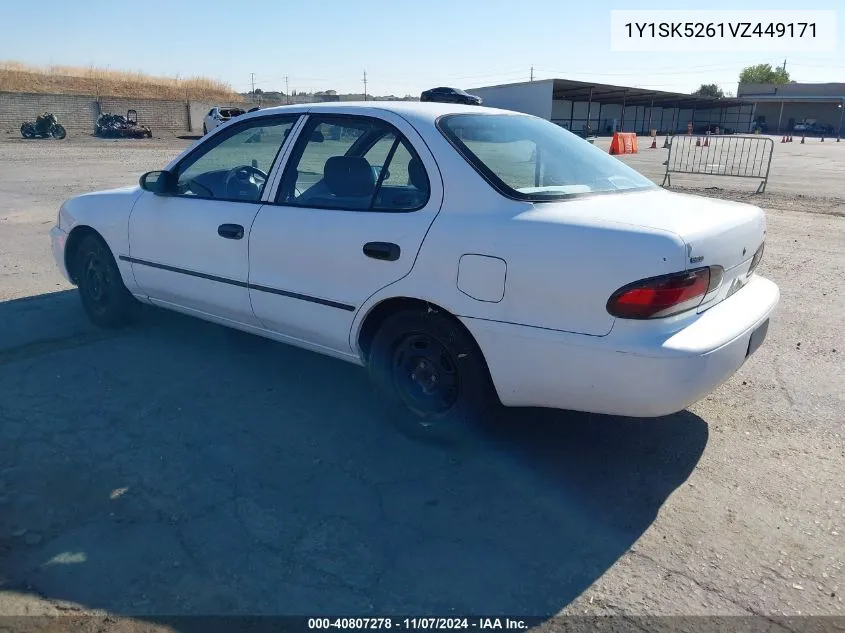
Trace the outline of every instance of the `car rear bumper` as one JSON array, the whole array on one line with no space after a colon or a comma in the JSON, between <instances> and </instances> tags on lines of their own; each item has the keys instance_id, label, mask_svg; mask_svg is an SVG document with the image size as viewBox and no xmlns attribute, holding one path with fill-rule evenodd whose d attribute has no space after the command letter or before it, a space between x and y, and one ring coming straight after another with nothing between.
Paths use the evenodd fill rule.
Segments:
<instances>
[{"instance_id":1,"label":"car rear bumper","mask_svg":"<svg viewBox=\"0 0 845 633\"><path fill-rule=\"evenodd\" d=\"M66 280L73 283L66 268L64 255L68 234L58 226L54 226L50 231L51 250L57 267Z\"/></svg>"},{"instance_id":2,"label":"car rear bumper","mask_svg":"<svg viewBox=\"0 0 845 633\"><path fill-rule=\"evenodd\" d=\"M677 412L706 396L738 370L765 338L769 319L779 300L779 288L769 280L755 276L742 290L687 322L683 328L654 335L651 322L639 322L616 328L607 336L588 336L469 318L462 319L481 346L499 396L504 405L546 407L634 417L657 417Z\"/></svg>"}]
</instances>

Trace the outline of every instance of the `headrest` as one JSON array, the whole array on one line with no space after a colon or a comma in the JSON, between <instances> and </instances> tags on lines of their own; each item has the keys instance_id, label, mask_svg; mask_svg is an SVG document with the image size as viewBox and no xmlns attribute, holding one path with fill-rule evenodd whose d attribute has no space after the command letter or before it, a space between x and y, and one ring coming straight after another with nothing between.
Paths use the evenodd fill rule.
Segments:
<instances>
[{"instance_id":1,"label":"headrest","mask_svg":"<svg viewBox=\"0 0 845 633\"><path fill-rule=\"evenodd\" d=\"M331 194L344 197L355 196L371 196L375 187L375 178L372 167L365 158L349 156L335 156L328 159L324 168L324 180Z\"/></svg>"},{"instance_id":2,"label":"headrest","mask_svg":"<svg viewBox=\"0 0 845 633\"><path fill-rule=\"evenodd\" d=\"M408 174L411 184L417 189L422 192L428 191L427 175L419 158L415 157L408 162Z\"/></svg>"}]
</instances>

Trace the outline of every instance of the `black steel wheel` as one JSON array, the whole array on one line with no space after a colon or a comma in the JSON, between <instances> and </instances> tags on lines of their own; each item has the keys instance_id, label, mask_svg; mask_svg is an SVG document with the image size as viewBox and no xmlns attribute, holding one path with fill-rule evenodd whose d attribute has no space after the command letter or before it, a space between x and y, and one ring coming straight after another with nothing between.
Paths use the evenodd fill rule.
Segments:
<instances>
[{"instance_id":1,"label":"black steel wheel","mask_svg":"<svg viewBox=\"0 0 845 633\"><path fill-rule=\"evenodd\" d=\"M391 368L393 383L398 395L408 409L423 417L437 416L447 413L457 402L460 389L460 375L457 362L442 343L429 334L420 332L406 334L396 342L391 361Z\"/></svg>"},{"instance_id":2,"label":"black steel wheel","mask_svg":"<svg viewBox=\"0 0 845 633\"><path fill-rule=\"evenodd\" d=\"M372 342L368 362L371 377L393 423L403 432L416 438L442 443L462 442L470 438L472 433L498 413L500 405L481 351L468 331L452 316L438 310L404 310L388 317L382 324Z\"/></svg>"},{"instance_id":3,"label":"black steel wheel","mask_svg":"<svg viewBox=\"0 0 845 633\"><path fill-rule=\"evenodd\" d=\"M84 238L77 252L74 273L83 306L89 319L98 326L108 328L116 328L128 324L131 320L135 301L123 283L118 267L108 247L102 239L95 235L89 235Z\"/></svg>"}]
</instances>

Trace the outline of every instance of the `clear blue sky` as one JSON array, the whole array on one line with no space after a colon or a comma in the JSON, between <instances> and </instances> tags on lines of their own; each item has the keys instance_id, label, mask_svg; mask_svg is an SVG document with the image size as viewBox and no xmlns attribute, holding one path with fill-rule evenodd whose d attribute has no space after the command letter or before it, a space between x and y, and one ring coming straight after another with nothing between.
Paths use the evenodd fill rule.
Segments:
<instances>
[{"instance_id":1,"label":"clear blue sky","mask_svg":"<svg viewBox=\"0 0 845 633\"><path fill-rule=\"evenodd\" d=\"M255 74L255 87L267 90L284 90L284 76L290 76L290 90L362 91L361 77L366 69L369 94L415 94L434 85L453 85L465 88L527 80L530 66L535 66L535 78L562 77L686 92L703 83L719 83L725 91L735 91L739 69L750 63L782 64L784 54L694 54L610 53L609 31L610 9L800 9L803 3L774 0L741 3L717 0L706 3L652 2L594 2L567 0L315 0L240 0L109 0L39 0L35 2L4 0L0 30L0 59L37 64L92 65L172 76L204 75L228 81L238 91L250 90L250 72ZM845 10L837 15L837 53L787 54L787 69L796 81L845 81ZM818 0L811 9L842 9L841 0ZM134 10L140 14L137 27L132 24ZM114 14L115 26L109 25L107 14Z\"/></svg>"}]
</instances>

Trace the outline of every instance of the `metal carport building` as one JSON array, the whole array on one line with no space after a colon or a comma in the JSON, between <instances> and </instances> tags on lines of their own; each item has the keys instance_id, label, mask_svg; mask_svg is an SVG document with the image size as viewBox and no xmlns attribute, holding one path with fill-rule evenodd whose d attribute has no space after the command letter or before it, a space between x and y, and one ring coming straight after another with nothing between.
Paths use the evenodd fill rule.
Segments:
<instances>
[{"instance_id":1,"label":"metal carport building","mask_svg":"<svg viewBox=\"0 0 845 633\"><path fill-rule=\"evenodd\" d=\"M486 106L502 108L540 116L577 133L584 132L588 123L593 134L609 134L616 130L646 134L652 129L657 129L660 134L679 132L685 133L690 122L696 130L712 124L741 133L749 133L754 113L753 101L740 98L718 98L564 79L548 79L468 89L469 93L480 96Z\"/></svg>"},{"instance_id":2,"label":"metal carport building","mask_svg":"<svg viewBox=\"0 0 845 633\"><path fill-rule=\"evenodd\" d=\"M794 125L803 120L814 120L820 123L830 125L833 129L833 136L842 137L845 120L845 83L825 83L821 84L791 83L783 85L761 84L739 84L738 91L739 98L755 103L755 117L764 117L767 123L769 133L792 133Z\"/></svg>"}]
</instances>

